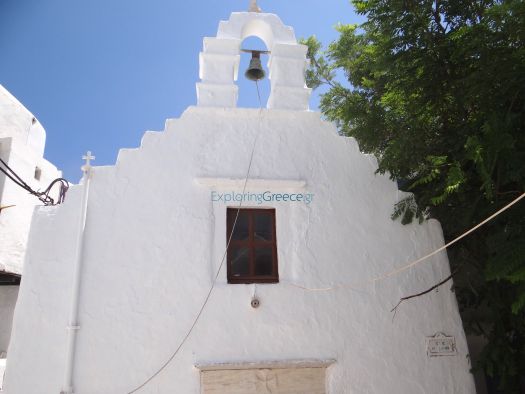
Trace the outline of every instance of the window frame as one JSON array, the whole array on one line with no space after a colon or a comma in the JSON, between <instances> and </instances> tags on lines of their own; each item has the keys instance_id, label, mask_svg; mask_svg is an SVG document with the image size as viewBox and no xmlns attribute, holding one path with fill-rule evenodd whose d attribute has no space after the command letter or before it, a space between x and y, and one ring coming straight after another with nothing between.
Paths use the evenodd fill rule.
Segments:
<instances>
[{"instance_id":1,"label":"window frame","mask_svg":"<svg viewBox=\"0 0 525 394\"><path fill-rule=\"evenodd\" d=\"M276 214L275 208L242 208L228 207L226 215L227 271L227 283L232 284L272 283L278 283L279 279L277 251ZM248 248L249 252L249 268L250 274L241 276L234 276L232 272L231 262L231 254L234 248L240 248L242 247ZM255 274L255 251L257 247L272 247L272 275L259 275ZM272 228L272 240L268 241L254 240L254 227L255 217L258 213L270 216L272 221L271 230ZM239 215L245 212L248 214L248 240L234 240L233 236L228 245L233 224L239 208Z\"/></svg>"}]
</instances>

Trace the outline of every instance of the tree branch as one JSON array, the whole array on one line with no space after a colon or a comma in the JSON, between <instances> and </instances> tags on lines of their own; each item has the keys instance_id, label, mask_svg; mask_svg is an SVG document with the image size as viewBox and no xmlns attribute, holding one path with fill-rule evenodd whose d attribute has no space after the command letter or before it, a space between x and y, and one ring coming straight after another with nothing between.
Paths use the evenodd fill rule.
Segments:
<instances>
[{"instance_id":1,"label":"tree branch","mask_svg":"<svg viewBox=\"0 0 525 394\"><path fill-rule=\"evenodd\" d=\"M519 194L523 193L523 191L511 190L513 191L497 192L496 193L497 195L501 195L514 194Z\"/></svg>"},{"instance_id":2,"label":"tree branch","mask_svg":"<svg viewBox=\"0 0 525 394\"><path fill-rule=\"evenodd\" d=\"M454 275L460 270L461 266L460 264L448 277L447 277L438 283L432 286L426 290L419 293L404 297L402 297L395 307L390 311L395 313L393 317L392 320L394 320L397 310L401 303L407 300L421 296L427 294L441 286L453 278Z\"/></svg>"},{"instance_id":3,"label":"tree branch","mask_svg":"<svg viewBox=\"0 0 525 394\"><path fill-rule=\"evenodd\" d=\"M322 68L318 62L317 58L316 57L312 55L309 59L313 61L314 65L314 66L317 70L317 73L319 77L320 81L328 85L333 88L336 88L336 86L330 77L326 75L322 72Z\"/></svg>"},{"instance_id":4,"label":"tree branch","mask_svg":"<svg viewBox=\"0 0 525 394\"><path fill-rule=\"evenodd\" d=\"M442 32L440 33L446 34L446 30L443 26L441 21L440 10L439 11L440 5L439 0L435 0L435 9L432 10L433 17L437 28Z\"/></svg>"}]
</instances>

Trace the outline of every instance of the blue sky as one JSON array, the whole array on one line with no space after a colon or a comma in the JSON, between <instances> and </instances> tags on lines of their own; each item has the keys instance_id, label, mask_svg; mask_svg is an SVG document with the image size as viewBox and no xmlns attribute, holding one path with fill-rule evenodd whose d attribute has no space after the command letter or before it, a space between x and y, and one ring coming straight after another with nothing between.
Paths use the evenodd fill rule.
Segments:
<instances>
[{"instance_id":1,"label":"blue sky","mask_svg":"<svg viewBox=\"0 0 525 394\"><path fill-rule=\"evenodd\" d=\"M198 80L198 58L204 36L216 36L219 21L228 19L231 12L247 10L249 0L209 0L205 1L155 0L98 0L82 1L60 0L0 0L0 83L22 102L39 120L47 131L46 158L59 167L70 181L77 182L80 176L81 155L89 149L96 155L95 165L114 164L120 148L137 147L145 130L163 130L165 119L179 116L187 107L196 104L195 84ZM298 38L316 35L325 45L338 37L334 27L337 23L357 23L363 21L362 17L356 16L350 3L345 0L260 0L259 5L264 11L278 14L285 24L293 27ZM252 83L241 81L239 107L257 107L256 90ZM249 60L246 54L241 63L239 79L243 80L245 65ZM314 93L310 108L316 109L318 99ZM245 47L258 45L253 39L248 39Z\"/></svg>"}]
</instances>

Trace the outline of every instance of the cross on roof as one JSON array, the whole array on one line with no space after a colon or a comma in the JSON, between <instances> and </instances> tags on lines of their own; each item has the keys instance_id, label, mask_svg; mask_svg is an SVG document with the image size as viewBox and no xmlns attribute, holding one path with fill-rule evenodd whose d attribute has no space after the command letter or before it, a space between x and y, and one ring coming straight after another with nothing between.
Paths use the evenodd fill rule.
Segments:
<instances>
[{"instance_id":1,"label":"cross on roof","mask_svg":"<svg viewBox=\"0 0 525 394\"><path fill-rule=\"evenodd\" d=\"M92 167L91 165L91 161L94 160L95 160L95 156L92 156L91 151L87 151L86 155L83 155L82 158L83 160L87 160L86 161L85 165L82 166L82 171L86 172Z\"/></svg>"},{"instance_id":2,"label":"cross on roof","mask_svg":"<svg viewBox=\"0 0 525 394\"><path fill-rule=\"evenodd\" d=\"M257 1L258 0L250 0L249 12L258 12L258 13L262 12L261 8L258 6Z\"/></svg>"},{"instance_id":3,"label":"cross on roof","mask_svg":"<svg viewBox=\"0 0 525 394\"><path fill-rule=\"evenodd\" d=\"M85 160L86 160L86 165L90 165L91 160L95 160L96 158L94 155L93 157L91 151L87 151L86 155L82 156L82 159Z\"/></svg>"}]
</instances>

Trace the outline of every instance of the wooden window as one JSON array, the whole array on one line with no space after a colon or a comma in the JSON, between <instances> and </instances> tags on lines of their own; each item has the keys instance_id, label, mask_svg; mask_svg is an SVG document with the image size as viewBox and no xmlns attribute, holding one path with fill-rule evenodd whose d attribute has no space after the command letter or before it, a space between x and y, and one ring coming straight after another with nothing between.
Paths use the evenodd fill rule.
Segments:
<instances>
[{"instance_id":1,"label":"wooden window","mask_svg":"<svg viewBox=\"0 0 525 394\"><path fill-rule=\"evenodd\" d=\"M227 271L228 283L275 283L279 282L278 275L275 216L275 209L247 209L227 208L227 241L231 238L227 252ZM239 213L237 218L237 210Z\"/></svg>"}]
</instances>

